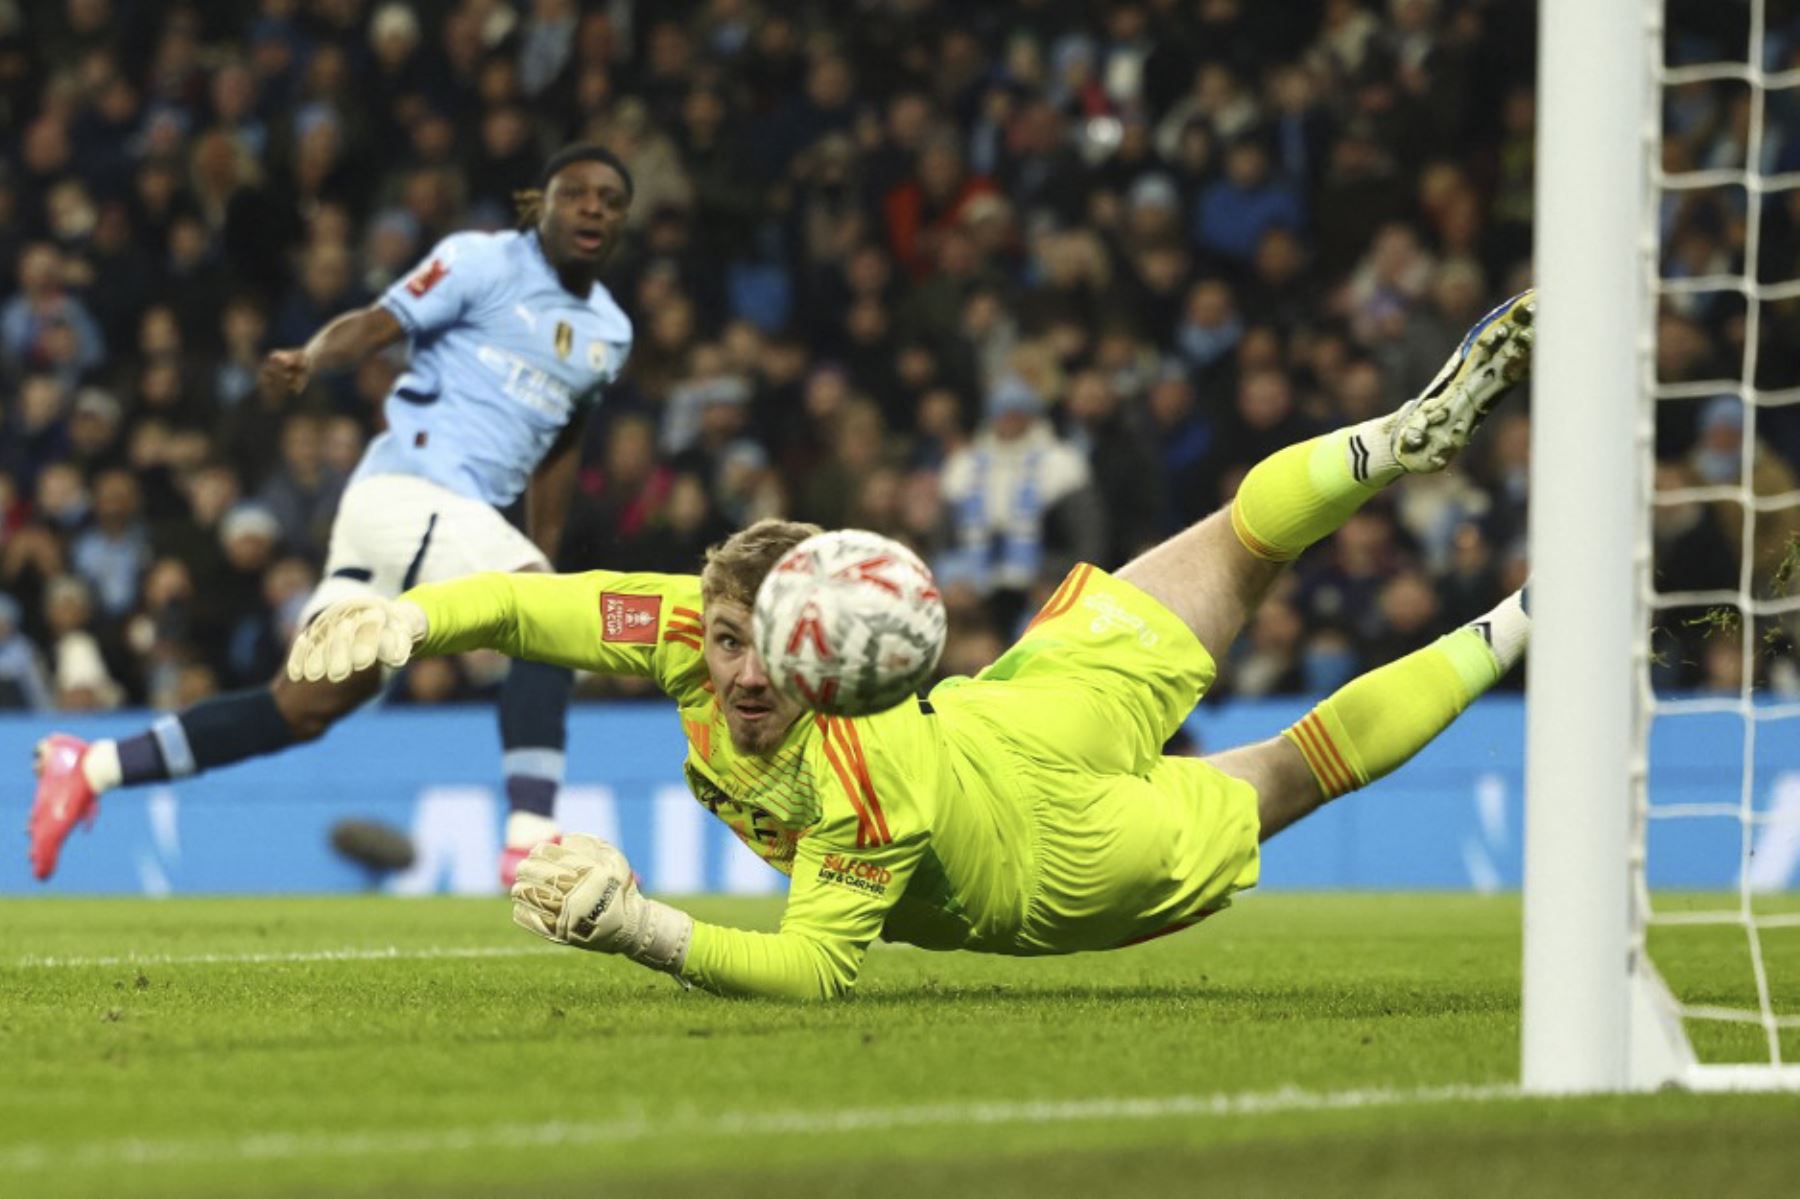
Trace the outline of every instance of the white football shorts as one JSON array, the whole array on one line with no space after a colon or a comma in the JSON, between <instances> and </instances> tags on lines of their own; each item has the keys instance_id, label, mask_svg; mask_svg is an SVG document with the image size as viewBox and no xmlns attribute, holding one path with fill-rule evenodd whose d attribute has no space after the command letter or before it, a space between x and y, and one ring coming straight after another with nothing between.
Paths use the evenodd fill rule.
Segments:
<instances>
[{"instance_id":1,"label":"white football shorts","mask_svg":"<svg viewBox=\"0 0 1800 1199\"><path fill-rule=\"evenodd\" d=\"M543 552L493 506L452 492L424 478L405 475L379 475L351 482L343 494L332 527L324 577L302 610L300 625L337 600L373 594L392 599L415 584L443 581L475 573L550 569Z\"/></svg>"}]
</instances>

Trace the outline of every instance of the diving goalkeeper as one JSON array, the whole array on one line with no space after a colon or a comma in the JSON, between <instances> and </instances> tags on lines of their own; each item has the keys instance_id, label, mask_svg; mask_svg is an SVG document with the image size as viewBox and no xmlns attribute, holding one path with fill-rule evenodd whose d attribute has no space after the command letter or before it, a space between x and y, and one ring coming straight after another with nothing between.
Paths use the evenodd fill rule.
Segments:
<instances>
[{"instance_id":1,"label":"diving goalkeeper","mask_svg":"<svg viewBox=\"0 0 1800 1199\"><path fill-rule=\"evenodd\" d=\"M558 943L619 955L717 993L833 997L852 988L867 946L878 936L928 949L1036 955L1115 948L1199 922L1258 880L1260 843L1320 806L1404 764L1518 660L1530 627L1518 594L1473 624L1351 682L1277 737L1201 759L1162 757L1161 748L1214 679L1215 662L1286 565L1402 474L1441 470L1529 365L1534 297L1526 292L1473 327L1431 387L1394 413L1281 450L1252 469L1231 505L1112 572L1078 565L1008 652L976 677L947 679L924 697L868 718L814 715L777 693L751 644L751 603L761 579L787 549L819 530L807 524L764 520L710 551L700 576L595 572L573 575L485 574L421 586L395 600L350 599L326 611L296 643L287 669L294 678L316 679L483 647L539 662L651 678L676 701L689 746L683 769L695 797L792 883L778 933L710 925L640 893L619 849L578 834L539 846L522 864L512 893L515 922Z\"/></svg>"}]
</instances>

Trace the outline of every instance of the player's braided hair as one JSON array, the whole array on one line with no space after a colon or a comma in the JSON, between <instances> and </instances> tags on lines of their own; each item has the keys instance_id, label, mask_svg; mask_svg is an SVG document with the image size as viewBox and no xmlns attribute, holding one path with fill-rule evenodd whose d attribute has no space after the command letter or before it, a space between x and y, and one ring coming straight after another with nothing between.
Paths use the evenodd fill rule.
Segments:
<instances>
[{"instance_id":1,"label":"player's braided hair","mask_svg":"<svg viewBox=\"0 0 1800 1199\"><path fill-rule=\"evenodd\" d=\"M729 601L750 607L763 580L783 554L802 541L823 531L819 525L771 518L757 521L707 551L701 577L703 602Z\"/></svg>"}]
</instances>

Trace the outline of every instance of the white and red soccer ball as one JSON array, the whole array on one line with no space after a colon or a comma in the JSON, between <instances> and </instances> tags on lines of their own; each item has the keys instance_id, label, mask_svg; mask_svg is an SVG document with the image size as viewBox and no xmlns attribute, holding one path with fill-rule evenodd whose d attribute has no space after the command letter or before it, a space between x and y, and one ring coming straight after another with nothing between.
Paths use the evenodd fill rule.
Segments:
<instances>
[{"instance_id":1,"label":"white and red soccer ball","mask_svg":"<svg viewBox=\"0 0 1800 1199\"><path fill-rule=\"evenodd\" d=\"M945 607L929 569L915 553L893 540L865 530L846 529L818 534L796 545L779 559L759 588L753 610L753 639L774 686L814 710L832 715L857 716L886 710L916 692L927 682L943 651L947 624Z\"/></svg>"}]
</instances>

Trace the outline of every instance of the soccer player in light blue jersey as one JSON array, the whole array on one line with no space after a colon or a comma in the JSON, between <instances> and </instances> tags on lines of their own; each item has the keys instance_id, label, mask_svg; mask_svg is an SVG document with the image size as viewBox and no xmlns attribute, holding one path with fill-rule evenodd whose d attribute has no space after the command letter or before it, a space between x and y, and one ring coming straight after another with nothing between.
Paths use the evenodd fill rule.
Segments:
<instances>
[{"instance_id":1,"label":"soccer player in light blue jersey","mask_svg":"<svg viewBox=\"0 0 1800 1199\"><path fill-rule=\"evenodd\" d=\"M302 613L301 626L333 601L359 595L391 597L414 585L482 571L548 571L572 495L580 419L621 371L632 345L632 324L596 276L622 235L634 187L624 164L602 147L577 144L551 158L515 232L452 234L373 304L332 320L303 347L270 352L262 369L264 386L296 394L315 373L348 369L403 338L410 340L410 362L384 403L387 429L371 443L344 493L332 530L324 578ZM98 797L112 788L178 779L313 739L379 691L381 674L371 669L340 683L295 683L281 675L267 687L222 695L158 720L137 736L89 743L59 732L38 743L38 788L29 823L32 872L48 879L71 828L95 815ZM562 778L570 672L560 668L518 661L509 672L500 704L509 812L502 882L531 845L555 833L551 810ZM500 511L524 496L526 532L515 528Z\"/></svg>"}]
</instances>

